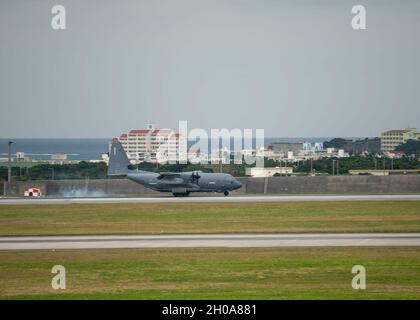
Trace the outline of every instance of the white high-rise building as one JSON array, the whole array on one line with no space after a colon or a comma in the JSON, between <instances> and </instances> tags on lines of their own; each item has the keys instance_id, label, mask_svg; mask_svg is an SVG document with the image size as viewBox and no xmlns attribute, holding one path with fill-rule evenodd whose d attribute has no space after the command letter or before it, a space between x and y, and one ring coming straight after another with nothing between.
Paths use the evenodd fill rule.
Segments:
<instances>
[{"instance_id":1,"label":"white high-rise building","mask_svg":"<svg viewBox=\"0 0 420 320\"><path fill-rule=\"evenodd\" d=\"M132 130L127 133L121 134L120 138L115 138L112 140L119 140L121 143L130 161L135 163L142 162L156 162L177 161L182 157L184 152L187 152L187 142L180 134L170 129L160 129L155 125L151 124L147 124L145 129L140 129Z\"/></svg>"},{"instance_id":2,"label":"white high-rise building","mask_svg":"<svg viewBox=\"0 0 420 320\"><path fill-rule=\"evenodd\" d=\"M409 140L420 140L420 133L414 128L409 128L401 130L391 130L381 133L381 152L387 152L392 151L398 146L405 143Z\"/></svg>"}]
</instances>

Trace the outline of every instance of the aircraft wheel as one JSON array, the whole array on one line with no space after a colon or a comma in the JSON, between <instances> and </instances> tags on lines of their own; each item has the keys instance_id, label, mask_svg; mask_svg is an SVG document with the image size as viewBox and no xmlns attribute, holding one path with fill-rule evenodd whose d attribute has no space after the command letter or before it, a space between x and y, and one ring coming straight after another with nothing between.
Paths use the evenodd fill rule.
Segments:
<instances>
[{"instance_id":1,"label":"aircraft wheel","mask_svg":"<svg viewBox=\"0 0 420 320\"><path fill-rule=\"evenodd\" d=\"M227 196L229 195L229 191L225 190L227 191L224 191L224 195Z\"/></svg>"},{"instance_id":2,"label":"aircraft wheel","mask_svg":"<svg viewBox=\"0 0 420 320\"><path fill-rule=\"evenodd\" d=\"M187 197L190 193L191 192L187 192L185 193L173 193L173 196L178 197Z\"/></svg>"}]
</instances>

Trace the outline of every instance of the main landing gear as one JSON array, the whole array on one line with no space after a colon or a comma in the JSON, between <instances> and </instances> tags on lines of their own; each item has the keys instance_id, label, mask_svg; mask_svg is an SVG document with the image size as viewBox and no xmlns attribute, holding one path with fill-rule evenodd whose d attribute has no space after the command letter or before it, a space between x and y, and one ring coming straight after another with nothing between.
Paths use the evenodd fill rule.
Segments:
<instances>
[{"instance_id":1,"label":"main landing gear","mask_svg":"<svg viewBox=\"0 0 420 320\"><path fill-rule=\"evenodd\" d=\"M185 197L189 196L190 192L185 192L187 193L174 193L172 194L176 197Z\"/></svg>"},{"instance_id":2,"label":"main landing gear","mask_svg":"<svg viewBox=\"0 0 420 320\"><path fill-rule=\"evenodd\" d=\"M229 191L225 190L227 191L224 191L224 196L228 196L229 195Z\"/></svg>"}]
</instances>

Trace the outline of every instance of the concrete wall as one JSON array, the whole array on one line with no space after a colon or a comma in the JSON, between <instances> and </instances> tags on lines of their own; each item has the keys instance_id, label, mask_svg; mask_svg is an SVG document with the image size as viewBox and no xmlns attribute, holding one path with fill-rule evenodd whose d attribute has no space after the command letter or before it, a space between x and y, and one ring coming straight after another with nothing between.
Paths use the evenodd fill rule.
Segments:
<instances>
[{"instance_id":1,"label":"concrete wall","mask_svg":"<svg viewBox=\"0 0 420 320\"><path fill-rule=\"evenodd\" d=\"M12 182L10 186L10 195L23 195L23 190L27 187L40 187L44 195L53 196L83 197L120 196L126 195L153 194L157 194L159 193L144 187L128 179L102 179L100 180L60 180L16 182Z\"/></svg>"},{"instance_id":2,"label":"concrete wall","mask_svg":"<svg viewBox=\"0 0 420 320\"><path fill-rule=\"evenodd\" d=\"M244 186L233 193L264 194L289 194L312 193L420 193L420 174L418 175L363 176L322 176L310 177L306 176L286 177L256 178L238 178ZM43 181L15 182L11 183L10 187L11 195L23 195L23 191L25 187L39 187L43 191L44 195L53 196L111 196L144 195L159 194L159 193L146 188L127 179L105 179L101 180L65 180Z\"/></svg>"},{"instance_id":3,"label":"concrete wall","mask_svg":"<svg viewBox=\"0 0 420 320\"><path fill-rule=\"evenodd\" d=\"M268 193L405 193L420 192L420 175L393 175L389 176L348 176L314 177L290 177L271 179L268 186Z\"/></svg>"}]
</instances>

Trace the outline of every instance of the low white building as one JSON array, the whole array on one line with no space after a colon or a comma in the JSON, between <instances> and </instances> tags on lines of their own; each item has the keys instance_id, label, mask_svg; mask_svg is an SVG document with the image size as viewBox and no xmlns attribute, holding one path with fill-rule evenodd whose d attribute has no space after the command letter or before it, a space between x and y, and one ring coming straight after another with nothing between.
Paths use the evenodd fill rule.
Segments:
<instances>
[{"instance_id":1,"label":"low white building","mask_svg":"<svg viewBox=\"0 0 420 320\"><path fill-rule=\"evenodd\" d=\"M254 167L252 168L246 168L246 175L248 175L252 177L270 177L276 175L274 174L287 175L293 174L293 168L291 167Z\"/></svg>"},{"instance_id":2,"label":"low white building","mask_svg":"<svg viewBox=\"0 0 420 320\"><path fill-rule=\"evenodd\" d=\"M101 159L102 159L101 161L105 162L108 166L109 162L109 154L105 153L101 155Z\"/></svg>"},{"instance_id":3,"label":"low white building","mask_svg":"<svg viewBox=\"0 0 420 320\"><path fill-rule=\"evenodd\" d=\"M241 156L246 157L251 157L256 155L256 150L254 149L242 149L240 152Z\"/></svg>"},{"instance_id":4,"label":"low white building","mask_svg":"<svg viewBox=\"0 0 420 320\"><path fill-rule=\"evenodd\" d=\"M50 161L49 159L48 162L50 164L56 164L60 165L69 164L75 164L81 162L78 160L72 160L68 159L68 155L66 154L52 154L51 157Z\"/></svg>"}]
</instances>

